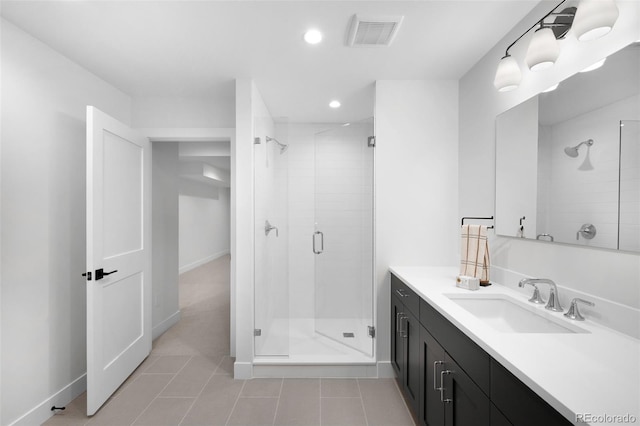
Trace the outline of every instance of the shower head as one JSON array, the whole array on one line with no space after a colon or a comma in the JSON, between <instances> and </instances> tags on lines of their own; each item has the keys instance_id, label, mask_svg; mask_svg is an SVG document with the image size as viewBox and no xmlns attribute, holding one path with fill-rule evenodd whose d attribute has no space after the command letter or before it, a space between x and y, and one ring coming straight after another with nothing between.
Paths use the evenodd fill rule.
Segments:
<instances>
[{"instance_id":1,"label":"shower head","mask_svg":"<svg viewBox=\"0 0 640 426\"><path fill-rule=\"evenodd\" d=\"M566 147L564 150L565 154L569 156L570 157L574 158L578 156L578 149L581 145L585 144L588 146L592 146L594 142L592 139L587 139L589 140L584 141L573 147Z\"/></svg>"},{"instance_id":2,"label":"shower head","mask_svg":"<svg viewBox=\"0 0 640 426\"><path fill-rule=\"evenodd\" d=\"M568 147L564 149L564 152L570 157L574 158L578 156L578 151L577 147Z\"/></svg>"},{"instance_id":3,"label":"shower head","mask_svg":"<svg viewBox=\"0 0 640 426\"><path fill-rule=\"evenodd\" d=\"M276 143L280 148L280 152L281 154L285 152L288 148L288 145L280 142L274 138L267 136L266 137L266 142L270 142L272 141Z\"/></svg>"}]
</instances>

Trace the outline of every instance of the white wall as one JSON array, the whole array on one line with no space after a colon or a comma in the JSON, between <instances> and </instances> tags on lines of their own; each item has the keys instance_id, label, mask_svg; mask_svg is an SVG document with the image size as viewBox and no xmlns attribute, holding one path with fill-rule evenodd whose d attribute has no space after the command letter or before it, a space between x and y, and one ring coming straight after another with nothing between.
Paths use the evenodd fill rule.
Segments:
<instances>
[{"instance_id":1,"label":"white wall","mask_svg":"<svg viewBox=\"0 0 640 426\"><path fill-rule=\"evenodd\" d=\"M254 257L254 224L253 205L254 199L253 170L254 152L253 148L254 126L254 98L260 95L251 80L239 79L236 83L236 137L232 144L232 186L235 190L232 197L231 274L231 329L233 350L236 357L234 368L234 377L241 379L252 378L253 344L253 318L254 297L253 293Z\"/></svg>"},{"instance_id":2,"label":"white wall","mask_svg":"<svg viewBox=\"0 0 640 426\"><path fill-rule=\"evenodd\" d=\"M179 199L179 261L180 273L182 273L229 253L230 247L230 195L229 188L219 188L219 194L217 199L180 194Z\"/></svg>"},{"instance_id":3,"label":"white wall","mask_svg":"<svg viewBox=\"0 0 640 426\"><path fill-rule=\"evenodd\" d=\"M456 265L459 259L458 164L458 82L448 81L377 81L376 86L376 103L375 107L377 144L375 155L376 250L377 310L377 361L386 362L389 358L389 301L390 285L389 265Z\"/></svg>"},{"instance_id":4,"label":"white wall","mask_svg":"<svg viewBox=\"0 0 640 426\"><path fill-rule=\"evenodd\" d=\"M233 128L235 124L235 101L232 90L228 97L203 98L188 97L134 97L132 107L132 125L137 128Z\"/></svg>"},{"instance_id":5,"label":"white wall","mask_svg":"<svg viewBox=\"0 0 640 426\"><path fill-rule=\"evenodd\" d=\"M152 313L153 338L157 337L169 328L179 320L178 273L178 180L179 174L178 143L162 143L152 143L153 176L152 195L152 231L153 235L152 244L153 257L152 274L153 278L152 295L153 304Z\"/></svg>"},{"instance_id":6,"label":"white wall","mask_svg":"<svg viewBox=\"0 0 640 426\"><path fill-rule=\"evenodd\" d=\"M49 416L51 404L64 405L84 388L86 332L86 281L80 276L85 268L85 112L87 105L92 105L126 123L130 123L131 99L127 96L6 21L2 19L2 162L1 166L2 230L1 268L2 274L2 369L0 382L2 387L2 425L10 424L35 409L25 422L37 425ZM51 401L51 396L64 389L62 393Z\"/></svg>"},{"instance_id":7,"label":"white wall","mask_svg":"<svg viewBox=\"0 0 640 426\"><path fill-rule=\"evenodd\" d=\"M570 36L562 44L561 57L553 68L534 74L523 68L523 79L519 88L512 92L498 93L492 85L498 61L504 53L504 49L524 31L548 11L548 4L538 6L504 38L460 80L460 148L459 161L460 167L459 216L481 216L493 214L495 198L495 117L501 113L635 40L640 39L640 3L629 1L617 1L620 12L620 16L612 32L601 39L582 44ZM578 247L517 239L497 237L491 241L493 265L531 276L539 276L553 279L561 286L585 293L587 299L591 294L637 309L640 305L640 255L599 249ZM521 63L528 44L528 37L524 37L512 50L512 55Z\"/></svg>"}]
</instances>

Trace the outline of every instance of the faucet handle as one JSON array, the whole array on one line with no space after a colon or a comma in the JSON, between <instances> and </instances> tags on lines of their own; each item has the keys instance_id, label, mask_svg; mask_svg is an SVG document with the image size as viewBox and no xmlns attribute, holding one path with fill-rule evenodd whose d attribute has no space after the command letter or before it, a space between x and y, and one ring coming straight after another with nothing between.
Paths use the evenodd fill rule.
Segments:
<instances>
[{"instance_id":1,"label":"faucet handle","mask_svg":"<svg viewBox=\"0 0 640 426\"><path fill-rule=\"evenodd\" d=\"M534 283L529 282L525 282L520 286L523 287L527 284L532 286L534 289L532 296L528 301L535 304L544 304L545 302L542 298L540 294L539 290L536 284Z\"/></svg>"},{"instance_id":2,"label":"faucet handle","mask_svg":"<svg viewBox=\"0 0 640 426\"><path fill-rule=\"evenodd\" d=\"M585 319L581 314L578 308L578 302L583 303L589 306L596 306L593 302L579 298L574 298L571 302L569 310L564 315L564 316L577 321L584 321Z\"/></svg>"}]
</instances>

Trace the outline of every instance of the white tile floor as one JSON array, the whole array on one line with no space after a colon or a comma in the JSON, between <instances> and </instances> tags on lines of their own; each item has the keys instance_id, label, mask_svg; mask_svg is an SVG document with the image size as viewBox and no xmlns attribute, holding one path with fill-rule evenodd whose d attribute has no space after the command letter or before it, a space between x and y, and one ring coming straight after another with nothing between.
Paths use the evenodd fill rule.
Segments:
<instances>
[{"instance_id":1,"label":"white tile floor","mask_svg":"<svg viewBox=\"0 0 640 426\"><path fill-rule=\"evenodd\" d=\"M233 361L229 356L229 257L223 257L180 276L180 293L181 321L154 342L152 353L95 416L86 418L86 394L82 395L67 406L66 410L48 420L44 425L100 425L115 426L146 425L154 426L169 425L292 425L296 426L329 425L399 426L415 425L393 379L268 379L236 380L232 378Z\"/></svg>"}]
</instances>

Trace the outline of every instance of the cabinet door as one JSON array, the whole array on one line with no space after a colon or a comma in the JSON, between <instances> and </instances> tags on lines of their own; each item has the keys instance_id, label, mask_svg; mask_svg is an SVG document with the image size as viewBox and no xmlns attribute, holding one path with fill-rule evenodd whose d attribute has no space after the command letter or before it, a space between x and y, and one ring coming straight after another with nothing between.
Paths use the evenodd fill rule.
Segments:
<instances>
[{"instance_id":1,"label":"cabinet door","mask_svg":"<svg viewBox=\"0 0 640 426\"><path fill-rule=\"evenodd\" d=\"M420 377L420 325L416 317L406 310L403 324L404 354L403 388L408 401L412 406L414 413L419 413Z\"/></svg>"},{"instance_id":2,"label":"cabinet door","mask_svg":"<svg viewBox=\"0 0 640 426\"><path fill-rule=\"evenodd\" d=\"M441 401L439 388L440 386L440 372L444 370L445 356L445 351L425 328L421 326L420 335L420 380L419 421L424 426L444 426L444 403Z\"/></svg>"},{"instance_id":3,"label":"cabinet door","mask_svg":"<svg viewBox=\"0 0 640 426\"><path fill-rule=\"evenodd\" d=\"M496 408L494 404L491 404L491 426L513 426L505 416Z\"/></svg>"},{"instance_id":4,"label":"cabinet door","mask_svg":"<svg viewBox=\"0 0 640 426\"><path fill-rule=\"evenodd\" d=\"M402 381L404 366L404 343L400 327L404 321L404 307L397 297L393 296L391 298L391 320L390 322L392 327L391 332L391 363L395 371L398 378Z\"/></svg>"},{"instance_id":5,"label":"cabinet door","mask_svg":"<svg viewBox=\"0 0 640 426\"><path fill-rule=\"evenodd\" d=\"M569 420L565 418L538 395L526 385L496 361L492 359L491 372L491 400L493 403L512 424L520 426L536 426L540 425L567 426L573 424Z\"/></svg>"},{"instance_id":6,"label":"cabinet door","mask_svg":"<svg viewBox=\"0 0 640 426\"><path fill-rule=\"evenodd\" d=\"M448 354L445 354L444 392L445 408L445 425L450 426L490 426L490 419L491 403L488 397L482 391L453 360Z\"/></svg>"}]
</instances>

